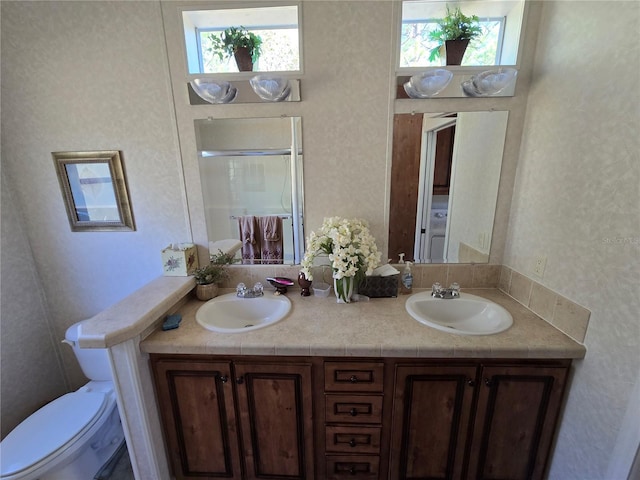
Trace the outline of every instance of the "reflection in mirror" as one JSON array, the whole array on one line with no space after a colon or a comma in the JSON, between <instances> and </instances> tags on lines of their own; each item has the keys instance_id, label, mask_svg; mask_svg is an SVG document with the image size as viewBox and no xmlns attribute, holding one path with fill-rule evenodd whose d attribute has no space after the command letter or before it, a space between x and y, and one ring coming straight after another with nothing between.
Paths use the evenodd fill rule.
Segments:
<instances>
[{"instance_id":1,"label":"reflection in mirror","mask_svg":"<svg viewBox=\"0 0 640 480\"><path fill-rule=\"evenodd\" d=\"M420 114L395 114L394 122L389 225L389 257L396 261L399 253L404 253L406 259L421 263L488 263L508 116L506 111L483 112L430 113Z\"/></svg>"},{"instance_id":2,"label":"reflection in mirror","mask_svg":"<svg viewBox=\"0 0 640 480\"><path fill-rule=\"evenodd\" d=\"M210 252L215 254L219 247L233 245L243 264L293 264L300 263L304 248L303 215L302 150L301 117L279 117L274 118L218 119L203 119L195 120L196 139L199 159L199 166Z\"/></svg>"}]
</instances>

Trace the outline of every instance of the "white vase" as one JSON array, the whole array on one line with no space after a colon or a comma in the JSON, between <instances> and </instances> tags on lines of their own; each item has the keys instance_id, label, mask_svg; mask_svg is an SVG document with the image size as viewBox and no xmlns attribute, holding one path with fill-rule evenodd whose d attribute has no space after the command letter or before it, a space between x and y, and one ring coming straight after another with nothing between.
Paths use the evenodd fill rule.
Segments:
<instances>
[{"instance_id":1,"label":"white vase","mask_svg":"<svg viewBox=\"0 0 640 480\"><path fill-rule=\"evenodd\" d=\"M337 303L350 303L354 288L355 281L355 277L345 277L338 279L334 277L334 291L337 299Z\"/></svg>"}]
</instances>

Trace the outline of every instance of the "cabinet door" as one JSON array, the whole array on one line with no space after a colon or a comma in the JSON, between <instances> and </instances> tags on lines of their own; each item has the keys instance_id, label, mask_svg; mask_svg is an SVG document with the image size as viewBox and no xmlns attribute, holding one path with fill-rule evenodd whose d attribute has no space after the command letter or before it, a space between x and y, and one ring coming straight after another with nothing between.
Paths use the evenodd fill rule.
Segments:
<instances>
[{"instance_id":1,"label":"cabinet door","mask_svg":"<svg viewBox=\"0 0 640 480\"><path fill-rule=\"evenodd\" d=\"M159 360L153 362L160 411L163 421L169 455L176 479L210 479L223 478L240 479L241 475L235 417L234 412L229 362L180 361L176 360Z\"/></svg>"},{"instance_id":2,"label":"cabinet door","mask_svg":"<svg viewBox=\"0 0 640 480\"><path fill-rule=\"evenodd\" d=\"M392 420L390 459L390 479L457 479L462 477L465 447L467 438L477 368L473 366L421 366L399 365L396 369L396 374Z\"/></svg>"},{"instance_id":3,"label":"cabinet door","mask_svg":"<svg viewBox=\"0 0 640 480\"><path fill-rule=\"evenodd\" d=\"M479 390L477 413L472 442L468 477L475 479L538 479L543 478L560 406L567 374L569 367L505 366L485 366L482 370L482 380Z\"/></svg>"},{"instance_id":4,"label":"cabinet door","mask_svg":"<svg viewBox=\"0 0 640 480\"><path fill-rule=\"evenodd\" d=\"M248 479L276 478L299 479L311 479L314 474L313 451L311 372L311 364L255 364L248 362L234 362L238 412L242 436L245 472Z\"/></svg>"}]
</instances>

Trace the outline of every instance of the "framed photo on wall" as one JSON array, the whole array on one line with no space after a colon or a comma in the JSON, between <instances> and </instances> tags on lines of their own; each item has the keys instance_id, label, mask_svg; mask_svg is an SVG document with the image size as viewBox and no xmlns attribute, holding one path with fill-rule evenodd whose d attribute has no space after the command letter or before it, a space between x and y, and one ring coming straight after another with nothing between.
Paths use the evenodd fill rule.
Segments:
<instances>
[{"instance_id":1,"label":"framed photo on wall","mask_svg":"<svg viewBox=\"0 0 640 480\"><path fill-rule=\"evenodd\" d=\"M52 153L70 224L72 231L134 231L135 228L123 165L121 152L116 150L107 151L57 152Z\"/></svg>"}]
</instances>

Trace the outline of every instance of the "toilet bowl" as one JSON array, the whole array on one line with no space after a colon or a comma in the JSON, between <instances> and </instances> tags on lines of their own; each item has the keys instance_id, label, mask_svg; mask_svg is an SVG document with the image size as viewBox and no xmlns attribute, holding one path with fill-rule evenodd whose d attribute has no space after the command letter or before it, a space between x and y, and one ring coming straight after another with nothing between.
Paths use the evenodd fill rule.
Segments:
<instances>
[{"instance_id":1,"label":"toilet bowl","mask_svg":"<svg viewBox=\"0 0 640 480\"><path fill-rule=\"evenodd\" d=\"M63 395L38 410L20 424L0 442L0 479L8 480L91 480L124 442L124 435L118 411L107 351L103 349L80 349L77 345L79 322L68 328L64 342L71 345L83 371L90 381L76 391Z\"/></svg>"}]
</instances>

